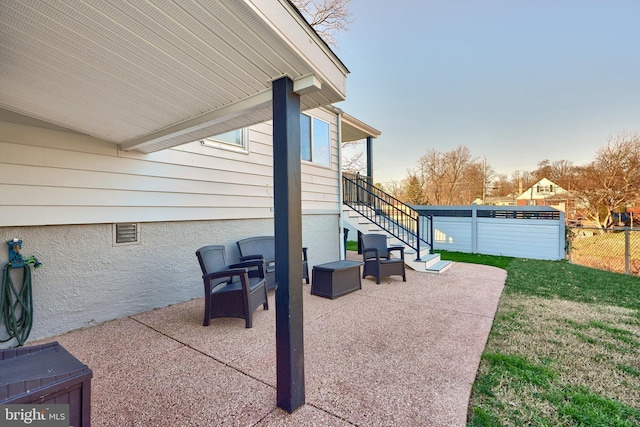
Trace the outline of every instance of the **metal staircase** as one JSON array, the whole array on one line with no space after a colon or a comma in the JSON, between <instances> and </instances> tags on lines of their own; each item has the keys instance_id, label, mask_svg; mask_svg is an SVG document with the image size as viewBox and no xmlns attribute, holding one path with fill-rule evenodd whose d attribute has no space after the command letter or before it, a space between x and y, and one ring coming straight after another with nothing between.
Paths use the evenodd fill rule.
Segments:
<instances>
[{"instance_id":1,"label":"metal staircase","mask_svg":"<svg viewBox=\"0 0 640 427\"><path fill-rule=\"evenodd\" d=\"M351 227L363 233L382 233L388 235L388 245L393 246L405 246L405 264L413 270L434 273L442 273L452 266L452 261L442 261L439 254L433 254L433 224L432 217L421 215L409 206L374 186L365 178L358 175L343 174L343 220Z\"/></svg>"}]
</instances>

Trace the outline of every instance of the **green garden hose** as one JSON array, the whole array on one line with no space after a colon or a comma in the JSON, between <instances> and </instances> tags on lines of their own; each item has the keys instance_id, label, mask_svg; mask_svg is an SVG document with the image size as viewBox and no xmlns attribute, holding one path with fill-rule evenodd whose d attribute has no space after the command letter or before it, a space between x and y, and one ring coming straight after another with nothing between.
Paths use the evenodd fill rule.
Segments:
<instances>
[{"instance_id":1,"label":"green garden hose","mask_svg":"<svg viewBox=\"0 0 640 427\"><path fill-rule=\"evenodd\" d=\"M0 342L6 342L14 338L17 340L18 346L22 346L26 341L32 328L33 310L31 269L29 264L25 264L23 268L23 284L18 292L12 280L10 272L11 268L10 263L4 266L0 294L0 310L9 338L5 339L0 339Z\"/></svg>"}]
</instances>

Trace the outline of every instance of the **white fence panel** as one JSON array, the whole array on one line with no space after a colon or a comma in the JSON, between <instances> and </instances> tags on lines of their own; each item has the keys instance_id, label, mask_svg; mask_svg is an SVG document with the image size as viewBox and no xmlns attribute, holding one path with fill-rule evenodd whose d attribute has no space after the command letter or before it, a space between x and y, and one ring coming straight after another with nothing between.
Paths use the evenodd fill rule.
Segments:
<instances>
[{"instance_id":1,"label":"white fence panel","mask_svg":"<svg viewBox=\"0 0 640 427\"><path fill-rule=\"evenodd\" d=\"M434 217L434 249L461 252L472 252L472 217Z\"/></svg>"},{"instance_id":2,"label":"white fence panel","mask_svg":"<svg viewBox=\"0 0 640 427\"><path fill-rule=\"evenodd\" d=\"M549 260L565 259L565 236L564 213L549 207L517 206L519 207L472 206L413 206L423 215L429 215L433 217L434 249L443 250Z\"/></svg>"},{"instance_id":3,"label":"white fence panel","mask_svg":"<svg viewBox=\"0 0 640 427\"><path fill-rule=\"evenodd\" d=\"M478 218L477 230L478 236L477 253L537 259L559 259L558 249L560 245L559 238L558 221L546 220L512 219L502 218Z\"/></svg>"}]
</instances>

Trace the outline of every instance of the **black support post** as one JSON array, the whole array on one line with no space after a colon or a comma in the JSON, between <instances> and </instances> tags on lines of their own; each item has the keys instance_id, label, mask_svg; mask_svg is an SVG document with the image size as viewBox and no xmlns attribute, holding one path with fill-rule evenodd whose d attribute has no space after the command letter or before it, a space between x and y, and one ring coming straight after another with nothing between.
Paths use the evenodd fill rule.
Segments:
<instances>
[{"instance_id":1,"label":"black support post","mask_svg":"<svg viewBox=\"0 0 640 427\"><path fill-rule=\"evenodd\" d=\"M369 135L366 139L366 150L367 162L366 160L367 166L367 175L369 180L369 184L372 185L374 184L373 177L373 146L372 142L373 138Z\"/></svg>"},{"instance_id":2,"label":"black support post","mask_svg":"<svg viewBox=\"0 0 640 427\"><path fill-rule=\"evenodd\" d=\"M272 82L273 102L274 199L276 280L278 285L276 291L276 354L277 376L277 406L290 413L305 403L302 280L302 236L300 126L300 96L293 92L293 83L287 76Z\"/></svg>"}]
</instances>

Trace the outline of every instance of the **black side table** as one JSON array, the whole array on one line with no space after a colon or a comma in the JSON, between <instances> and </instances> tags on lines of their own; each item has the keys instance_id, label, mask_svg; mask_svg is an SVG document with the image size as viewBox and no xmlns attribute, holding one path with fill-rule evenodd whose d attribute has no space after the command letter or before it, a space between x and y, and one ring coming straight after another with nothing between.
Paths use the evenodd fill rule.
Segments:
<instances>
[{"instance_id":1,"label":"black side table","mask_svg":"<svg viewBox=\"0 0 640 427\"><path fill-rule=\"evenodd\" d=\"M336 298L354 291L361 289L361 280L360 267L364 263L355 261L342 260L313 266L312 274L311 294L332 299Z\"/></svg>"}]
</instances>

